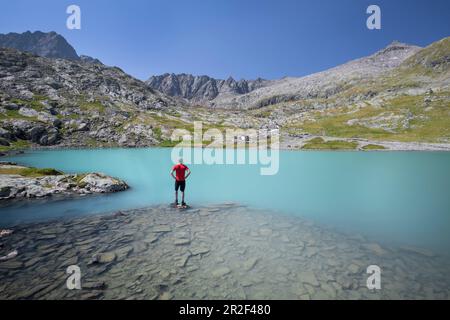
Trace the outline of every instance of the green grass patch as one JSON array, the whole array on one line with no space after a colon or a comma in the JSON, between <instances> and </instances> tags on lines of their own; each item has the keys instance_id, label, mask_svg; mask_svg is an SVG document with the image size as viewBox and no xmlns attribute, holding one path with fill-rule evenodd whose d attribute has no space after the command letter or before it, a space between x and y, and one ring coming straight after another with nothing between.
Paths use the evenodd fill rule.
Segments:
<instances>
[{"instance_id":1,"label":"green grass patch","mask_svg":"<svg viewBox=\"0 0 450 320\"><path fill-rule=\"evenodd\" d=\"M99 101L90 102L82 101L79 105L80 110L85 111L97 111L100 113L104 113L106 108L103 104Z\"/></svg>"},{"instance_id":2,"label":"green grass patch","mask_svg":"<svg viewBox=\"0 0 450 320\"><path fill-rule=\"evenodd\" d=\"M302 148L302 149L313 150L354 150L359 145L355 142L351 142L339 140L326 141L319 137L318 138L314 138L308 141Z\"/></svg>"},{"instance_id":3,"label":"green grass patch","mask_svg":"<svg viewBox=\"0 0 450 320\"><path fill-rule=\"evenodd\" d=\"M13 167L11 168L0 168L0 174L7 174L20 175L26 177L33 177L52 176L63 175L64 173L55 169L49 168L37 169L39 168L17 168Z\"/></svg>"},{"instance_id":4,"label":"green grass patch","mask_svg":"<svg viewBox=\"0 0 450 320\"><path fill-rule=\"evenodd\" d=\"M21 115L18 111L19 110L7 110L5 114L0 114L0 119L8 119L12 118L13 119L17 119L33 121L37 121L37 118L35 117L29 117Z\"/></svg>"},{"instance_id":5,"label":"green grass patch","mask_svg":"<svg viewBox=\"0 0 450 320\"><path fill-rule=\"evenodd\" d=\"M162 134L162 132L161 127L155 127L151 130L153 130L154 135L157 140L161 140Z\"/></svg>"},{"instance_id":6,"label":"green grass patch","mask_svg":"<svg viewBox=\"0 0 450 320\"><path fill-rule=\"evenodd\" d=\"M173 141L169 139L168 140L164 140L160 142L158 146L161 147L174 147L180 143L180 141Z\"/></svg>"},{"instance_id":7,"label":"green grass patch","mask_svg":"<svg viewBox=\"0 0 450 320\"><path fill-rule=\"evenodd\" d=\"M10 143L10 146L0 146L0 151L6 151L17 150L26 149L30 147L30 142L23 140L19 140L15 141L11 141Z\"/></svg>"},{"instance_id":8,"label":"green grass patch","mask_svg":"<svg viewBox=\"0 0 450 320\"><path fill-rule=\"evenodd\" d=\"M37 111L42 111L45 109L43 104L42 102L48 99L47 98L47 97L39 95L35 95L32 100L28 100L16 99L18 98L11 99L11 102L16 104L18 105L22 105L26 107L31 108Z\"/></svg>"}]
</instances>

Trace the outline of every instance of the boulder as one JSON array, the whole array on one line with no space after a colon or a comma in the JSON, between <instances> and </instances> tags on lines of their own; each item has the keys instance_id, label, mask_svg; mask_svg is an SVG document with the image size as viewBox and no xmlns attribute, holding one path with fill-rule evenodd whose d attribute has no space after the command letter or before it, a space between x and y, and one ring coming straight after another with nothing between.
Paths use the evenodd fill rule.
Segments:
<instances>
[{"instance_id":1,"label":"boulder","mask_svg":"<svg viewBox=\"0 0 450 320\"><path fill-rule=\"evenodd\" d=\"M81 178L80 184L84 185L84 188L97 193L105 193L122 191L128 189L128 185L124 181L110 177L100 173L93 173L86 175L82 180Z\"/></svg>"},{"instance_id":2,"label":"boulder","mask_svg":"<svg viewBox=\"0 0 450 320\"><path fill-rule=\"evenodd\" d=\"M37 115L37 119L40 121L44 122L53 123L53 122L56 118L55 116L50 114L51 113L43 112L39 112Z\"/></svg>"},{"instance_id":3,"label":"boulder","mask_svg":"<svg viewBox=\"0 0 450 320\"><path fill-rule=\"evenodd\" d=\"M88 124L84 122L83 122L79 124L77 128L77 131L89 131L90 127L89 124Z\"/></svg>"},{"instance_id":4,"label":"boulder","mask_svg":"<svg viewBox=\"0 0 450 320\"><path fill-rule=\"evenodd\" d=\"M44 126L38 125L28 130L27 135L28 137L32 142L39 143L41 138L46 134L46 130Z\"/></svg>"},{"instance_id":5,"label":"boulder","mask_svg":"<svg viewBox=\"0 0 450 320\"><path fill-rule=\"evenodd\" d=\"M39 140L39 144L45 146L49 145L48 141L48 137L49 136L46 135L42 136Z\"/></svg>"},{"instance_id":6,"label":"boulder","mask_svg":"<svg viewBox=\"0 0 450 320\"><path fill-rule=\"evenodd\" d=\"M35 123L34 122L20 119L21 120L14 119L12 120L3 122L3 127L12 133L16 138L24 140L27 140L28 138L27 132L32 129L35 125Z\"/></svg>"},{"instance_id":7,"label":"boulder","mask_svg":"<svg viewBox=\"0 0 450 320\"><path fill-rule=\"evenodd\" d=\"M35 110L30 108L24 107L23 107L19 109L19 114L25 117L37 117L39 114L40 113Z\"/></svg>"},{"instance_id":8,"label":"boulder","mask_svg":"<svg viewBox=\"0 0 450 320\"><path fill-rule=\"evenodd\" d=\"M12 187L8 186L2 186L4 187L0 187L0 199L4 199L9 198L12 192Z\"/></svg>"},{"instance_id":9,"label":"boulder","mask_svg":"<svg viewBox=\"0 0 450 320\"><path fill-rule=\"evenodd\" d=\"M58 133L51 133L53 134L49 134L47 140L47 144L49 145L53 145L57 143L59 141L60 137Z\"/></svg>"},{"instance_id":10,"label":"boulder","mask_svg":"<svg viewBox=\"0 0 450 320\"><path fill-rule=\"evenodd\" d=\"M61 128L63 124L61 120L59 119L55 119L53 122L53 126L56 128Z\"/></svg>"},{"instance_id":11,"label":"boulder","mask_svg":"<svg viewBox=\"0 0 450 320\"><path fill-rule=\"evenodd\" d=\"M4 105L4 108L7 110L19 110L20 107L17 104L11 103Z\"/></svg>"},{"instance_id":12,"label":"boulder","mask_svg":"<svg viewBox=\"0 0 450 320\"><path fill-rule=\"evenodd\" d=\"M14 135L9 131L3 128L0 128L0 138L3 138L9 140L14 140Z\"/></svg>"},{"instance_id":13,"label":"boulder","mask_svg":"<svg viewBox=\"0 0 450 320\"><path fill-rule=\"evenodd\" d=\"M60 138L58 133L56 132L52 133L51 133L43 135L39 140L39 144L44 146L48 146L56 144Z\"/></svg>"}]
</instances>

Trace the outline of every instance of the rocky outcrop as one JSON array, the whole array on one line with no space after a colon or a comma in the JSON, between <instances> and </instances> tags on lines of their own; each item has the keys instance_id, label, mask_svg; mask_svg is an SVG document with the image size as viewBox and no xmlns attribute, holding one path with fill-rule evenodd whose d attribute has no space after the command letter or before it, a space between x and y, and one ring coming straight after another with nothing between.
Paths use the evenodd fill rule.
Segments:
<instances>
[{"instance_id":1,"label":"rocky outcrop","mask_svg":"<svg viewBox=\"0 0 450 320\"><path fill-rule=\"evenodd\" d=\"M21 34L17 33L0 34L0 47L7 48L13 48L21 51L30 52L39 56L51 58L58 58L72 60L80 60L80 58L73 47L68 43L64 37L54 32L45 33L40 31L32 32L29 31Z\"/></svg>"},{"instance_id":2,"label":"rocky outcrop","mask_svg":"<svg viewBox=\"0 0 450 320\"><path fill-rule=\"evenodd\" d=\"M72 61L61 59L48 59L12 49L0 48L0 144L5 146L12 145L19 140L25 140L20 145L54 146L59 145L72 146L106 144L113 145L142 146L153 145L159 143L150 130L144 133L130 132L123 128L134 128L137 122L132 120L145 118L145 113L159 110L182 107L179 102L147 87L144 83L128 75L118 68L105 66L97 60L87 57L77 61Z\"/></svg>"},{"instance_id":3,"label":"rocky outcrop","mask_svg":"<svg viewBox=\"0 0 450 320\"><path fill-rule=\"evenodd\" d=\"M33 143L43 146L49 146L57 144L61 140L60 128L53 123L49 124L41 123L27 120L13 119L1 121L0 123L2 126L0 129L0 137L7 140L9 144L18 140L28 140Z\"/></svg>"},{"instance_id":4,"label":"rocky outcrop","mask_svg":"<svg viewBox=\"0 0 450 320\"><path fill-rule=\"evenodd\" d=\"M36 95L48 97L56 106L63 104L70 104L80 100L84 102L99 101L105 106L116 104L133 105L141 109L151 109L167 107L172 101L161 94L150 89L142 82L128 75L116 67L109 67L96 63L87 63L79 61L69 61L61 59L51 59L40 57L13 49L0 49L0 90L10 96L22 100L33 99ZM11 109L11 102L7 103Z\"/></svg>"},{"instance_id":5,"label":"rocky outcrop","mask_svg":"<svg viewBox=\"0 0 450 320\"><path fill-rule=\"evenodd\" d=\"M110 193L123 191L129 188L127 184L123 181L100 173L92 173L84 175L70 174L65 174L49 171L48 176L44 173L30 174L28 168L11 164L0 164L0 201L16 199L39 198L50 197L56 195L63 195L67 196L74 195L81 195L101 193Z\"/></svg>"},{"instance_id":6,"label":"rocky outcrop","mask_svg":"<svg viewBox=\"0 0 450 320\"><path fill-rule=\"evenodd\" d=\"M259 78L255 80L244 80L244 79L237 81L230 76L227 80L215 79L204 75L202 76L195 76L188 74L169 74L168 73L158 76L153 76L148 80L146 82L149 87L171 96L184 98L193 103L207 103L213 100L219 96L233 96L245 94L267 85L270 81Z\"/></svg>"},{"instance_id":7,"label":"rocky outcrop","mask_svg":"<svg viewBox=\"0 0 450 320\"><path fill-rule=\"evenodd\" d=\"M84 55L80 55L80 59L82 62L94 64L98 64L103 65L103 63L99 60L95 58L88 56Z\"/></svg>"},{"instance_id":8,"label":"rocky outcrop","mask_svg":"<svg viewBox=\"0 0 450 320\"><path fill-rule=\"evenodd\" d=\"M91 173L86 175L81 179L79 181L78 186L93 193L111 193L115 192L122 191L128 188L125 182L108 176L100 173Z\"/></svg>"}]
</instances>

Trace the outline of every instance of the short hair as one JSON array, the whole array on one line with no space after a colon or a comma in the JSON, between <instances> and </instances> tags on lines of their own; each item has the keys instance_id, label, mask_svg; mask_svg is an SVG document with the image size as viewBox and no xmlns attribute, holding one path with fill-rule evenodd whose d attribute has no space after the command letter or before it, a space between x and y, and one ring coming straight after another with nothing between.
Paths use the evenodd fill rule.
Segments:
<instances>
[{"instance_id":1,"label":"short hair","mask_svg":"<svg viewBox=\"0 0 450 320\"><path fill-rule=\"evenodd\" d=\"M178 162L179 160L179 163L183 163L183 158L179 158Z\"/></svg>"}]
</instances>

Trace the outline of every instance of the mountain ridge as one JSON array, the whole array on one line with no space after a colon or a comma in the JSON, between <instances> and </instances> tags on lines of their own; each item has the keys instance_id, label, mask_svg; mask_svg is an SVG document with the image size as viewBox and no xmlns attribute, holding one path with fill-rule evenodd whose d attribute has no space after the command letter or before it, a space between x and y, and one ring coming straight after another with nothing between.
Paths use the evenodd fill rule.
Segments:
<instances>
[{"instance_id":1,"label":"mountain ridge","mask_svg":"<svg viewBox=\"0 0 450 320\"><path fill-rule=\"evenodd\" d=\"M340 82L357 81L361 78L375 77L384 72L396 68L404 61L423 48L395 41L394 41L386 47L369 56L359 58L323 71L300 77L287 76L280 79L266 80L259 78L255 80L243 80L237 81L232 78L225 80L220 80L205 76L195 76L188 74L171 74L167 73L157 76L153 76L145 82L149 87L174 97L180 97L193 104L202 104L209 107L232 109L250 109L278 103L278 102L313 97L326 97L339 91Z\"/></svg>"},{"instance_id":2,"label":"mountain ridge","mask_svg":"<svg viewBox=\"0 0 450 320\"><path fill-rule=\"evenodd\" d=\"M450 143L449 89L450 85L450 38L445 38L424 48L395 42L373 54L309 76L296 78L288 77L277 80L236 80L231 77L225 80L202 76L166 74L153 80L161 86L166 78L171 79L164 90L172 96L151 88L149 84L127 74L117 67L109 67L90 57L82 56L77 60L41 57L35 54L8 48L0 48L0 151L31 146L88 147L103 146L171 146L170 136L175 128L193 132L193 122L201 119L207 127L227 129L227 128L282 129L284 147L300 148L298 142L311 135L348 139L362 138L376 140L384 139L392 141Z\"/></svg>"},{"instance_id":3,"label":"mountain ridge","mask_svg":"<svg viewBox=\"0 0 450 320\"><path fill-rule=\"evenodd\" d=\"M302 77L287 77L277 80L272 80L270 84L242 95L227 96L218 98L209 103L209 106L223 108L256 108L267 105L275 104L279 102L305 98L318 97L326 98L338 92L343 84L348 85L348 82L355 82L364 79L375 77L386 71L391 70L399 66L404 60L420 50L420 47L395 42L369 56L356 59L330 69Z\"/></svg>"},{"instance_id":4,"label":"mountain ridge","mask_svg":"<svg viewBox=\"0 0 450 320\"><path fill-rule=\"evenodd\" d=\"M271 81L260 78L253 80L247 80L243 79L236 81L234 78L230 77L225 80L213 78L206 75L194 75L183 73L179 74L169 73L151 77L145 82L149 87L162 92L168 95L185 99L190 102L195 103L204 103L214 99L221 95L234 94L243 94L248 93L264 86Z\"/></svg>"}]
</instances>

